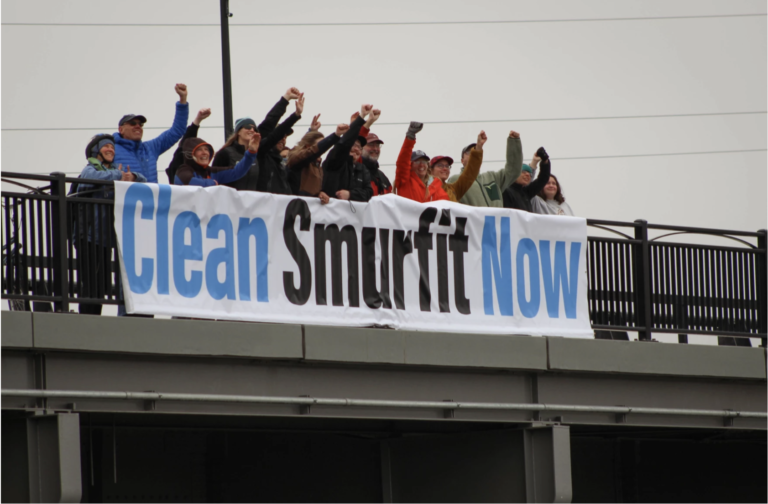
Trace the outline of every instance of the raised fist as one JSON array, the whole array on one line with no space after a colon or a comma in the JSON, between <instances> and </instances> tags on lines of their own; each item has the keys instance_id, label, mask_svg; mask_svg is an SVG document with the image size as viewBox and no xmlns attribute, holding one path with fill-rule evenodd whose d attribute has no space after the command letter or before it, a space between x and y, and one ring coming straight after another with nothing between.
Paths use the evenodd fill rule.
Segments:
<instances>
[{"instance_id":1,"label":"raised fist","mask_svg":"<svg viewBox=\"0 0 768 504\"><path fill-rule=\"evenodd\" d=\"M341 136L346 132L349 130L350 126L346 124L339 124L336 129L336 134L337 136Z\"/></svg>"},{"instance_id":2,"label":"raised fist","mask_svg":"<svg viewBox=\"0 0 768 504\"><path fill-rule=\"evenodd\" d=\"M181 83L177 83L175 86L175 91L178 95L180 99L179 101L183 104L186 103L187 95L188 93L186 84Z\"/></svg>"},{"instance_id":3,"label":"raised fist","mask_svg":"<svg viewBox=\"0 0 768 504\"><path fill-rule=\"evenodd\" d=\"M543 147L540 147L536 152L536 156L540 158L542 162L546 162L550 159L548 154Z\"/></svg>"},{"instance_id":4,"label":"raised fist","mask_svg":"<svg viewBox=\"0 0 768 504\"><path fill-rule=\"evenodd\" d=\"M285 99L289 101L293 99L298 99L301 93L300 92L297 87L292 87L287 90L285 94L283 95Z\"/></svg>"},{"instance_id":5,"label":"raised fist","mask_svg":"<svg viewBox=\"0 0 768 504\"><path fill-rule=\"evenodd\" d=\"M510 138L514 138L519 139L521 134L513 130L511 132L510 130L509 136Z\"/></svg>"},{"instance_id":6,"label":"raised fist","mask_svg":"<svg viewBox=\"0 0 768 504\"><path fill-rule=\"evenodd\" d=\"M410 139L415 140L417 133L421 131L423 127L423 123L412 121L409 126L408 130L405 136Z\"/></svg>"}]
</instances>

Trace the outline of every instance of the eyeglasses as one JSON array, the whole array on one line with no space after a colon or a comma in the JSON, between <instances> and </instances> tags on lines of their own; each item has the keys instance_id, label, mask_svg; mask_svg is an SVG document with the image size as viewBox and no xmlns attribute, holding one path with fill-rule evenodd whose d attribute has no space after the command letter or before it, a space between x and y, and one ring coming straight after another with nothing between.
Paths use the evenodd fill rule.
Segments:
<instances>
[{"instance_id":1,"label":"eyeglasses","mask_svg":"<svg viewBox=\"0 0 768 504\"><path fill-rule=\"evenodd\" d=\"M143 127L143 123L137 120L131 120L124 124L126 124L130 126L138 126Z\"/></svg>"},{"instance_id":2,"label":"eyeglasses","mask_svg":"<svg viewBox=\"0 0 768 504\"><path fill-rule=\"evenodd\" d=\"M450 165L443 163L438 163L434 165L433 168L445 168L450 170L452 165Z\"/></svg>"}]
</instances>

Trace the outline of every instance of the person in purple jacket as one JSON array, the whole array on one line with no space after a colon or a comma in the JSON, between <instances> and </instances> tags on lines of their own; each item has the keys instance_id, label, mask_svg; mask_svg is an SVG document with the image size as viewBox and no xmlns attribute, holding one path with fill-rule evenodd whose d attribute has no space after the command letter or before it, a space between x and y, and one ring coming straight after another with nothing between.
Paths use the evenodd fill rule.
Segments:
<instances>
[{"instance_id":1,"label":"person in purple jacket","mask_svg":"<svg viewBox=\"0 0 768 504\"><path fill-rule=\"evenodd\" d=\"M187 138L181 147L186 160L184 164L177 169L174 181L175 185L189 185L207 187L234 182L246 175L254 164L258 167L257 155L261 138L260 133L254 132L251 137L242 159L233 167L213 167L209 166L214 155L214 151L212 146L200 138Z\"/></svg>"},{"instance_id":2,"label":"person in purple jacket","mask_svg":"<svg viewBox=\"0 0 768 504\"><path fill-rule=\"evenodd\" d=\"M181 139L185 132L189 113L189 106L187 102L187 86L183 84L176 84L175 90L180 99L176 104L176 111L172 127L152 140L142 142L143 134L143 126L147 119L143 115L127 114L120 119L118 132L113 134L115 145L115 157L113 164L131 168L131 172L142 174L151 183L157 183L157 161L160 155L168 150Z\"/></svg>"}]
</instances>

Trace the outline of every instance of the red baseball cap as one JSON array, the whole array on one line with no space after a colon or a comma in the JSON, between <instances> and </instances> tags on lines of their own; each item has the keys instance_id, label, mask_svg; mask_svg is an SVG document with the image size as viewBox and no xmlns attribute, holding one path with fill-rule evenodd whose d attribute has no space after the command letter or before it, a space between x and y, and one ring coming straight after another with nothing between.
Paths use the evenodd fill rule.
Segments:
<instances>
[{"instance_id":1,"label":"red baseball cap","mask_svg":"<svg viewBox=\"0 0 768 504\"><path fill-rule=\"evenodd\" d=\"M454 161L451 157L447 156L434 156L430 161L430 166L434 166L438 161L443 160L447 160L449 163L449 165L452 165Z\"/></svg>"},{"instance_id":2,"label":"red baseball cap","mask_svg":"<svg viewBox=\"0 0 768 504\"><path fill-rule=\"evenodd\" d=\"M374 133L368 133L368 134L366 138L368 144L375 143L379 143L383 144L384 142Z\"/></svg>"}]
</instances>

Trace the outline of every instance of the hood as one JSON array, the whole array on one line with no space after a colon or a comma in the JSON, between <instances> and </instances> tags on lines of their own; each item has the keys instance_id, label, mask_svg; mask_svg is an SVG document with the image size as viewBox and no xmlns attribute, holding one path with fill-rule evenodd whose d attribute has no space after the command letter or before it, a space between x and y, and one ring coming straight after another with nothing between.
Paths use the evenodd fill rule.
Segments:
<instances>
[{"instance_id":1,"label":"hood","mask_svg":"<svg viewBox=\"0 0 768 504\"><path fill-rule=\"evenodd\" d=\"M214 151L213 147L202 139L194 137L196 138L189 138L184 141L182 145L182 151L185 158L192 161L192 154L198 147L203 146L207 147L210 153L210 159L212 162L214 155Z\"/></svg>"}]
</instances>

